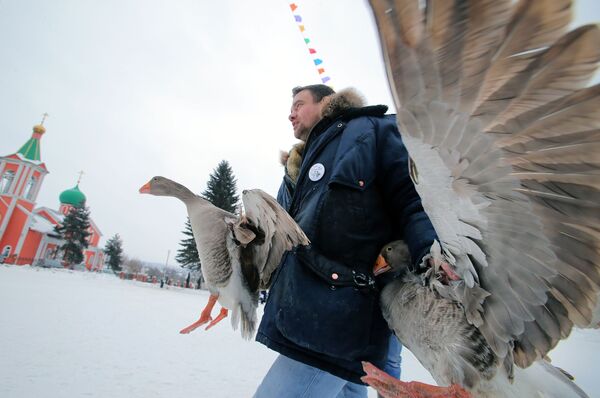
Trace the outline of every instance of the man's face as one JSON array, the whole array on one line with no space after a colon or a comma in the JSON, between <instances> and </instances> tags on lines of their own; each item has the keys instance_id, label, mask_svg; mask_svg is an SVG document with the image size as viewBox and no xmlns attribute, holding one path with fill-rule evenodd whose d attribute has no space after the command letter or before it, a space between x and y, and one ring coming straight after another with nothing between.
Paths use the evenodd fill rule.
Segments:
<instances>
[{"instance_id":1,"label":"man's face","mask_svg":"<svg viewBox=\"0 0 600 398\"><path fill-rule=\"evenodd\" d=\"M311 130L321 118L321 112L322 102L315 102L310 90L304 90L299 92L294 96L289 119L292 123L295 138L306 141Z\"/></svg>"}]
</instances>

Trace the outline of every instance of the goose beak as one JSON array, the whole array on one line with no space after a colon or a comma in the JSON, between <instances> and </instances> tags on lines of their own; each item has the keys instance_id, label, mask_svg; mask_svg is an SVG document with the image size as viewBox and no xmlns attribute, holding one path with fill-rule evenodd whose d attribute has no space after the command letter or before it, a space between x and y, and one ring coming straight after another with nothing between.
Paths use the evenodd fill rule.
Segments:
<instances>
[{"instance_id":1,"label":"goose beak","mask_svg":"<svg viewBox=\"0 0 600 398\"><path fill-rule=\"evenodd\" d=\"M150 182L144 184L139 190L140 193L145 194L143 193L149 194L151 189L150 184Z\"/></svg>"},{"instance_id":2,"label":"goose beak","mask_svg":"<svg viewBox=\"0 0 600 398\"><path fill-rule=\"evenodd\" d=\"M376 261L375 265L373 269L373 274L376 276L385 272L390 271L391 267L386 261L383 257L382 255L379 255Z\"/></svg>"}]
</instances>

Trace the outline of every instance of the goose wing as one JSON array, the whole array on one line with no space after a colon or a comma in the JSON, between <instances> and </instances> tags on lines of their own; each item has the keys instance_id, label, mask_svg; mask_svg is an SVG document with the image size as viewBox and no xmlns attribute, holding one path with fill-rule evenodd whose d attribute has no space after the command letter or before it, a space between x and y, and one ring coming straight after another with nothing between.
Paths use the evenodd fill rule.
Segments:
<instances>
[{"instance_id":1,"label":"goose wing","mask_svg":"<svg viewBox=\"0 0 600 398\"><path fill-rule=\"evenodd\" d=\"M463 305L469 322L477 327L498 356L525 367L540 358L569 333L573 325L589 325L600 285L600 112L600 86L586 87L600 60L600 31L594 24L566 32L572 13L570 0L370 0L380 35L388 76L398 113L398 126L411 158L411 173L424 207L439 236L441 252L463 279L445 290Z\"/></svg>"},{"instance_id":2,"label":"goose wing","mask_svg":"<svg viewBox=\"0 0 600 398\"><path fill-rule=\"evenodd\" d=\"M299 245L308 245L310 242L302 230L293 219L277 202L274 198L263 191L258 189L243 191L242 198L245 214L245 228L249 229L255 236L252 241L247 247L252 262L258 271L260 278L260 288L265 289L270 286L271 276L279 264L284 253Z\"/></svg>"}]
</instances>

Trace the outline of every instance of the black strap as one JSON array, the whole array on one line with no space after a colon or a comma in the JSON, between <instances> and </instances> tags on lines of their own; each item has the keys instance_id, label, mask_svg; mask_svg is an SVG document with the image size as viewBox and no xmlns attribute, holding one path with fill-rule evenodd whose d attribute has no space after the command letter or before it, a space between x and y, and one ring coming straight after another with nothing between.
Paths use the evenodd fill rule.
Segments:
<instances>
[{"instance_id":1,"label":"black strap","mask_svg":"<svg viewBox=\"0 0 600 398\"><path fill-rule=\"evenodd\" d=\"M372 290L376 291L377 287L373 276L359 271L339 262L330 259L319 253L310 246L300 246L295 249L295 253L302 264L310 269L327 283L334 286L353 286L359 289Z\"/></svg>"}]
</instances>

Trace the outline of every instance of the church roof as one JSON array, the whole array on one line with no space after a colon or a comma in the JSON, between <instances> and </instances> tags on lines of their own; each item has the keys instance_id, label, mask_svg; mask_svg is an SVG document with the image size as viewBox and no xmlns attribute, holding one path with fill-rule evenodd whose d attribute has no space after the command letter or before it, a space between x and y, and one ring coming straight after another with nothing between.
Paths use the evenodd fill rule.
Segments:
<instances>
[{"instance_id":1,"label":"church roof","mask_svg":"<svg viewBox=\"0 0 600 398\"><path fill-rule=\"evenodd\" d=\"M33 215L32 223L30 228L33 230L41 232L45 234L51 234L55 233L54 230L54 225L52 224L47 220L43 217L37 214Z\"/></svg>"},{"instance_id":2,"label":"church roof","mask_svg":"<svg viewBox=\"0 0 600 398\"><path fill-rule=\"evenodd\" d=\"M41 125L37 125L33 127L33 132L32 137L16 152L21 155L26 159L33 161L39 162L41 160L40 153L40 140L41 136L45 133L45 128Z\"/></svg>"},{"instance_id":3,"label":"church roof","mask_svg":"<svg viewBox=\"0 0 600 398\"><path fill-rule=\"evenodd\" d=\"M78 206L84 204L86 200L86 196L79 189L78 185L70 189L66 190L61 193L59 197L60 203L64 204L68 204L74 206Z\"/></svg>"},{"instance_id":4,"label":"church roof","mask_svg":"<svg viewBox=\"0 0 600 398\"><path fill-rule=\"evenodd\" d=\"M48 216L56 223L62 223L64 219L64 215L58 211L51 209L47 207L40 207L35 210L35 214L39 214L43 212L47 213Z\"/></svg>"}]
</instances>

